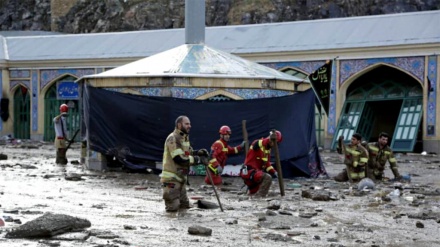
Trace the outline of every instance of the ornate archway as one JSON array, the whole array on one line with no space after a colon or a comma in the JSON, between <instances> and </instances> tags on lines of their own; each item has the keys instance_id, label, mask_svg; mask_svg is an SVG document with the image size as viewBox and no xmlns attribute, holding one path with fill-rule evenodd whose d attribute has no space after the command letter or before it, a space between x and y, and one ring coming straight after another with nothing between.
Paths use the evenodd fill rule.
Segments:
<instances>
[{"instance_id":1,"label":"ornate archway","mask_svg":"<svg viewBox=\"0 0 440 247\"><path fill-rule=\"evenodd\" d=\"M28 91L28 88L22 85L18 85L15 91L14 96L14 114L13 112L14 120L14 138L21 139L30 139L31 118L30 117L30 95Z\"/></svg>"},{"instance_id":2,"label":"ornate archway","mask_svg":"<svg viewBox=\"0 0 440 247\"><path fill-rule=\"evenodd\" d=\"M53 118L59 114L59 106L64 103L68 105L69 109L67 121L67 127L69 134L69 138L72 138L72 136L80 127L80 105L78 100L74 100L58 99L57 94L57 82L69 82L74 81L78 78L68 75L60 78L56 81L51 84L46 89L44 100L44 141L53 141L55 137L55 133L53 123ZM76 140L78 141L80 137L77 135Z\"/></svg>"},{"instance_id":3,"label":"ornate archway","mask_svg":"<svg viewBox=\"0 0 440 247\"><path fill-rule=\"evenodd\" d=\"M422 87L419 81L405 73L389 66L378 66L359 76L349 85L345 85L345 101L342 108L336 133L334 137L332 148L335 148L337 138L342 135L348 143L353 133L360 133L365 141L375 141L379 133L383 131L388 133L393 137L390 144L395 151L400 151L404 152L413 151L417 142L421 143L422 139L421 126L422 115L423 93Z\"/></svg>"}]
</instances>

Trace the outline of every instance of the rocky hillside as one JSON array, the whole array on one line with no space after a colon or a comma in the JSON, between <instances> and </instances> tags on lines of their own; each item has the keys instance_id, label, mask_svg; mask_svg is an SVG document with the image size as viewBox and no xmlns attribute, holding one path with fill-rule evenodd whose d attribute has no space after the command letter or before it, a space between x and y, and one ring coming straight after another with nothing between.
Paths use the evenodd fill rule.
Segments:
<instances>
[{"instance_id":1,"label":"rocky hillside","mask_svg":"<svg viewBox=\"0 0 440 247\"><path fill-rule=\"evenodd\" d=\"M84 33L159 29L184 27L184 0L48 0L0 0L0 26L2 31L11 30L26 30L55 31L67 33ZM407 12L434 10L440 9L440 0L364 0L360 1L342 0L206 0L206 26L213 26L264 23L357 16L385 14Z\"/></svg>"}]
</instances>

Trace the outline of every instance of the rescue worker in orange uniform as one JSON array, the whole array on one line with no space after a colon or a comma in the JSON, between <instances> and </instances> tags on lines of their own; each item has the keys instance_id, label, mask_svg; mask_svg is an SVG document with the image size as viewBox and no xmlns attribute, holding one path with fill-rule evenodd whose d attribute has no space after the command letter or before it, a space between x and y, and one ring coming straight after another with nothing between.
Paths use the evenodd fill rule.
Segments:
<instances>
[{"instance_id":1,"label":"rescue worker in orange uniform","mask_svg":"<svg viewBox=\"0 0 440 247\"><path fill-rule=\"evenodd\" d=\"M60 110L60 114L56 116L53 120L55 132L55 136L54 145L56 149L56 164L67 165L68 161L66 157L67 147L67 142L69 142L68 136L67 125L66 119L68 111L68 106L65 104L61 104L59 110Z\"/></svg>"},{"instance_id":2,"label":"rescue worker in orange uniform","mask_svg":"<svg viewBox=\"0 0 440 247\"><path fill-rule=\"evenodd\" d=\"M351 144L345 145L343 142L343 136L339 136L337 152L344 155L344 163L346 167L344 170L334 177L334 180L338 182L344 182L348 181L353 182L357 182L366 177L365 169L368 162L368 152L365 147L361 145L362 137L358 132L352 135Z\"/></svg>"},{"instance_id":3,"label":"rescue worker in orange uniform","mask_svg":"<svg viewBox=\"0 0 440 247\"><path fill-rule=\"evenodd\" d=\"M259 139L252 142L245 160L244 165L240 173L240 175L248 187L249 191L249 195L259 197L265 197L268 193L272 182L272 178L278 178L278 173L272 166L270 162L271 150L275 143L270 137L273 131L272 130L268 137ZM282 141L282 136L281 132L275 130L277 144Z\"/></svg>"},{"instance_id":4,"label":"rescue worker in orange uniform","mask_svg":"<svg viewBox=\"0 0 440 247\"><path fill-rule=\"evenodd\" d=\"M237 154L245 149L244 148L246 143L244 140L239 146L233 147L229 146L228 142L232 133L229 126L224 125L219 128L220 139L214 142L211 147L211 159L209 162L208 169L211 175L214 185L218 185L222 183L221 175L224 168L226 164L227 159L229 155ZM205 184L211 184L208 174L206 174L205 179Z\"/></svg>"},{"instance_id":5,"label":"rescue worker in orange uniform","mask_svg":"<svg viewBox=\"0 0 440 247\"><path fill-rule=\"evenodd\" d=\"M366 175L373 180L380 180L384 179L384 171L387 160L388 161L395 180L399 180L403 178L399 173L396 159L391 148L387 145L388 143L389 135L383 131L379 135L378 142L368 143L367 148L369 155L368 168L369 166L369 174Z\"/></svg>"},{"instance_id":6,"label":"rescue worker in orange uniform","mask_svg":"<svg viewBox=\"0 0 440 247\"><path fill-rule=\"evenodd\" d=\"M163 197L165 204L165 210L168 212L174 212L179 210L179 208L190 208L189 201L186 190L186 183L190 165L207 164L209 154L206 149L195 150L190 146L189 135L191 124L189 118L186 116L179 116L175 121L175 129L167 138L164 145L163 164L163 169L160 175L160 182L162 183L163 191Z\"/></svg>"}]
</instances>

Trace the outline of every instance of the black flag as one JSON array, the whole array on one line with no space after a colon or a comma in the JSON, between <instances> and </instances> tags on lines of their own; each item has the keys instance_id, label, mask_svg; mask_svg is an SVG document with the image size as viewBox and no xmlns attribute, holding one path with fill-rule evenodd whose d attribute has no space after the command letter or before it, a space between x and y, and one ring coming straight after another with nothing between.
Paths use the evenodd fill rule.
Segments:
<instances>
[{"instance_id":1,"label":"black flag","mask_svg":"<svg viewBox=\"0 0 440 247\"><path fill-rule=\"evenodd\" d=\"M324 65L320 67L311 74L308 77L315 94L319 101L323 109L327 116L329 111L330 91L332 71L332 60L328 60Z\"/></svg>"}]
</instances>

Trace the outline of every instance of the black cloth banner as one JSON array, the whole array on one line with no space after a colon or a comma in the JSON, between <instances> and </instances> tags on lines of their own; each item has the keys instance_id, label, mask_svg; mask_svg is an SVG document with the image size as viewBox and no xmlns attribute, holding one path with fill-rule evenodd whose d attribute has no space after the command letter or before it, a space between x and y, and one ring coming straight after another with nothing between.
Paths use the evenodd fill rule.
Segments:
<instances>
[{"instance_id":1,"label":"black cloth banner","mask_svg":"<svg viewBox=\"0 0 440 247\"><path fill-rule=\"evenodd\" d=\"M301 177L316 177L320 175L326 175L317 147L315 131L315 113L314 109L315 95L311 89L294 95L274 98L216 102L165 97L153 97L120 93L108 90L86 86L83 90L83 118L89 140L88 144L91 149L104 154L113 155L119 159L126 159L126 164L135 169L146 168L141 165L143 161L157 162L162 161L165 139L173 130L175 126L175 119L180 115L185 115L189 117L191 122L190 139L192 147L196 149L205 148L209 150L212 143L219 138L218 130L223 125L231 126L232 134L229 144L233 146L238 145L242 142L242 120L246 120L249 141L268 136L271 129L276 129L282 131L283 139L279 146L280 159L282 163L284 178ZM243 154L229 157L228 164L242 164L245 158Z\"/></svg>"},{"instance_id":2,"label":"black cloth banner","mask_svg":"<svg viewBox=\"0 0 440 247\"><path fill-rule=\"evenodd\" d=\"M324 65L320 67L311 74L308 77L311 83L311 85L321 105L327 116L328 116L330 95L331 90L330 88L331 84L332 68L332 60L328 60Z\"/></svg>"}]
</instances>

